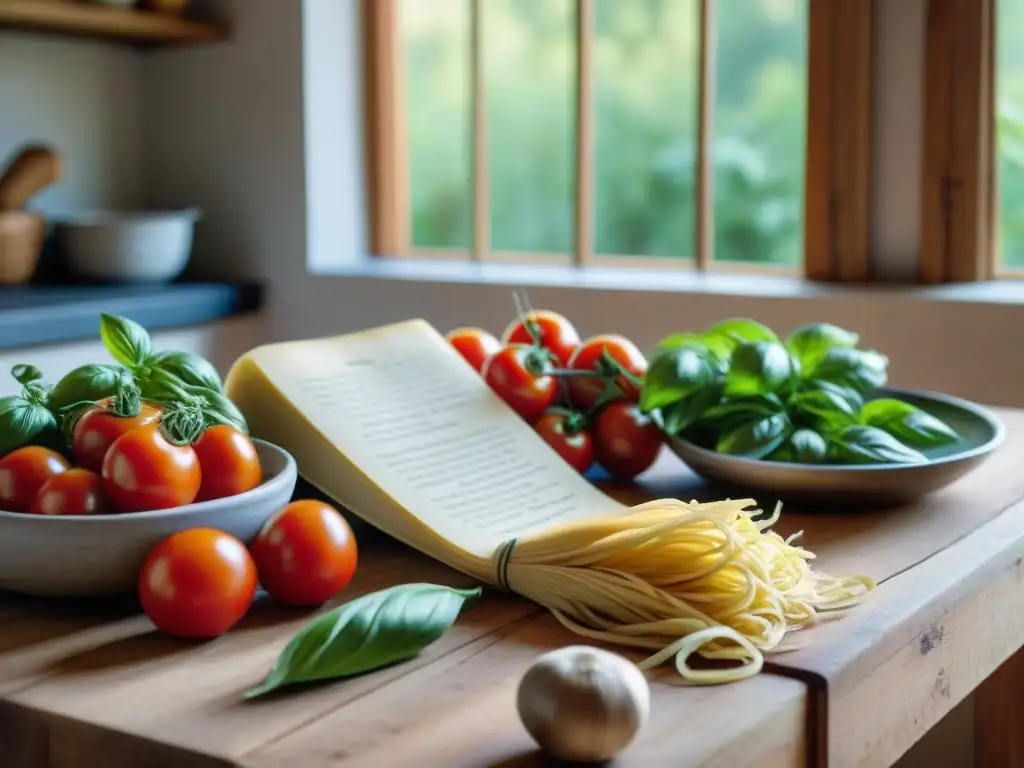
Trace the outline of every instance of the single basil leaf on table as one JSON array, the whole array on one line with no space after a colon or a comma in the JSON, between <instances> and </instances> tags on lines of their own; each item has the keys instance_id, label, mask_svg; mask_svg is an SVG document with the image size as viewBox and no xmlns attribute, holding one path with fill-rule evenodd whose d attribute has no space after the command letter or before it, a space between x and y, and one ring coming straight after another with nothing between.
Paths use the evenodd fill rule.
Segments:
<instances>
[{"instance_id":1,"label":"single basil leaf on table","mask_svg":"<svg viewBox=\"0 0 1024 768\"><path fill-rule=\"evenodd\" d=\"M286 685L352 676L412 658L447 632L454 623L465 603L481 594L481 588L457 589L431 584L408 584L365 595L316 618L295 636L280 655L268 677L258 686L245 693L246 698L255 698Z\"/></svg>"},{"instance_id":2,"label":"single basil leaf on table","mask_svg":"<svg viewBox=\"0 0 1024 768\"><path fill-rule=\"evenodd\" d=\"M783 413L764 417L756 417L720 436L716 444L716 450L721 453L753 459L762 459L776 450L790 434L792 428L787 416Z\"/></svg>"},{"instance_id":3,"label":"single basil leaf on table","mask_svg":"<svg viewBox=\"0 0 1024 768\"><path fill-rule=\"evenodd\" d=\"M787 350L779 342L760 341L758 342L747 342L737 346L732 355L729 371L726 376L725 396L773 393L784 387L789 380L792 372L791 359Z\"/></svg>"},{"instance_id":4,"label":"single basil leaf on table","mask_svg":"<svg viewBox=\"0 0 1024 768\"><path fill-rule=\"evenodd\" d=\"M212 364L200 356L185 352L177 351L164 351L151 356L145 361L145 366L161 370L170 373L186 384L205 387L223 393L223 388L222 380Z\"/></svg>"},{"instance_id":5,"label":"single basil leaf on table","mask_svg":"<svg viewBox=\"0 0 1024 768\"><path fill-rule=\"evenodd\" d=\"M813 368L805 372L805 377L809 379L817 379L852 388L863 396L886 384L888 359L876 351L833 347L826 352Z\"/></svg>"},{"instance_id":6,"label":"single basil leaf on table","mask_svg":"<svg viewBox=\"0 0 1024 768\"><path fill-rule=\"evenodd\" d=\"M672 404L694 393L707 384L715 372L715 365L708 357L691 348L680 347L661 351L652 358L644 378L639 401L640 409L646 413Z\"/></svg>"},{"instance_id":7,"label":"single basil leaf on table","mask_svg":"<svg viewBox=\"0 0 1024 768\"><path fill-rule=\"evenodd\" d=\"M151 353L151 340L148 332L139 324L127 318L111 315L103 313L101 317L100 335L104 345L117 362L129 367L141 366Z\"/></svg>"},{"instance_id":8,"label":"single basil leaf on table","mask_svg":"<svg viewBox=\"0 0 1024 768\"><path fill-rule=\"evenodd\" d=\"M861 420L863 424L884 430L906 445L916 448L925 448L936 447L953 443L959 439L958 433L940 419L906 402L889 398L883 398L866 403L861 413Z\"/></svg>"},{"instance_id":9,"label":"single basil leaf on table","mask_svg":"<svg viewBox=\"0 0 1024 768\"><path fill-rule=\"evenodd\" d=\"M855 348L859 342L859 335L828 323L815 323L802 326L793 331L785 340L785 346L800 362L804 368L813 368L828 351L833 348Z\"/></svg>"},{"instance_id":10,"label":"single basil leaf on table","mask_svg":"<svg viewBox=\"0 0 1024 768\"><path fill-rule=\"evenodd\" d=\"M79 402L101 400L114 394L122 377L131 376L131 372L121 366L89 364L75 369L70 372L55 385L49 395L48 405L55 413L70 405Z\"/></svg>"},{"instance_id":11,"label":"single basil leaf on table","mask_svg":"<svg viewBox=\"0 0 1024 768\"><path fill-rule=\"evenodd\" d=\"M699 390L683 399L665 407L662 412L662 425L665 432L671 435L677 435L704 416L708 409L713 407L720 402L724 386L724 378L720 375L713 375L711 379Z\"/></svg>"},{"instance_id":12,"label":"single basil leaf on table","mask_svg":"<svg viewBox=\"0 0 1024 768\"><path fill-rule=\"evenodd\" d=\"M889 463L902 464L923 463L927 461L926 457L915 449L904 444L885 431L872 426L852 425L846 427L830 439L830 453L832 457L846 463L869 464Z\"/></svg>"}]
</instances>

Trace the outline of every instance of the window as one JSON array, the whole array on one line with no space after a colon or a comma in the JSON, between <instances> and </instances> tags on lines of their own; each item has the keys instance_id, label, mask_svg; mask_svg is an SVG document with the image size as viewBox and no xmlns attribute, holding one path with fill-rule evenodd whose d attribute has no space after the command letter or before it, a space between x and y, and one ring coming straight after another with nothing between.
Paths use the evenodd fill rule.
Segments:
<instances>
[{"instance_id":1,"label":"window","mask_svg":"<svg viewBox=\"0 0 1024 768\"><path fill-rule=\"evenodd\" d=\"M639 266L750 269L805 273L817 279L866 280L871 0L818 3L800 0L431 0L364 0L372 242L375 253L382 256Z\"/></svg>"}]
</instances>

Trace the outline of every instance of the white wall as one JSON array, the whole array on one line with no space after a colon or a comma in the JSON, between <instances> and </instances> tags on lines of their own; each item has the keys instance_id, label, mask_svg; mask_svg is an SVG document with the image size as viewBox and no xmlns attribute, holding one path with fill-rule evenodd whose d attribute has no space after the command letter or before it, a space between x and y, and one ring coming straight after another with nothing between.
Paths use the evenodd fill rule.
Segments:
<instances>
[{"instance_id":1,"label":"white wall","mask_svg":"<svg viewBox=\"0 0 1024 768\"><path fill-rule=\"evenodd\" d=\"M139 58L133 50L94 42L61 39L0 31L0 157L6 157L24 142L50 141L64 160L65 179L38 197L31 206L50 213L76 207L132 206L139 201L141 189L140 159Z\"/></svg>"}]
</instances>

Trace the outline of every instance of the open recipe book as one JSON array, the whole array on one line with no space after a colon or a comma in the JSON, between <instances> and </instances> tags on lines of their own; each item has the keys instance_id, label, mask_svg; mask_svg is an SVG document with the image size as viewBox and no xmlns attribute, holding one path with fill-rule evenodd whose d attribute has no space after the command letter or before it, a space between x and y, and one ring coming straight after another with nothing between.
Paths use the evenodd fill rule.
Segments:
<instances>
[{"instance_id":1,"label":"open recipe book","mask_svg":"<svg viewBox=\"0 0 1024 768\"><path fill-rule=\"evenodd\" d=\"M664 500L629 508L608 497L571 468L487 386L477 372L426 321L414 320L359 333L258 347L237 361L227 376L226 391L245 414L253 434L291 451L303 477L360 518L407 544L484 582L499 583L550 608L567 627L587 637L658 650L652 663L676 656L680 671L695 682L721 682L758 671L762 652L776 646L788 630L813 622L821 610L846 608L871 585L864 579L834 579L812 573L805 561L811 554L769 532L751 517L752 499L701 504ZM730 674L685 671L685 658L692 653L744 662ZM778 579L748 590L751 564L778 575Z\"/></svg>"}]
</instances>

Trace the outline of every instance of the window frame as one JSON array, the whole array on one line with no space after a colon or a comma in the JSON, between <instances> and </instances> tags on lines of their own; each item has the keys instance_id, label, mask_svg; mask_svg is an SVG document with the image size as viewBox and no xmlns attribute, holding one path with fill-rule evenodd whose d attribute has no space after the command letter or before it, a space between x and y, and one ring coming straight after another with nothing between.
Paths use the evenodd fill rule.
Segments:
<instances>
[{"instance_id":1,"label":"window frame","mask_svg":"<svg viewBox=\"0 0 1024 768\"><path fill-rule=\"evenodd\" d=\"M802 275L814 281L862 283L871 280L869 244L873 0L808 0L808 91L804 201L804 252L801 267L714 260L713 168L710 159L710 139L714 133L715 43L716 0L698 0L699 35L697 116L696 219L693 257L663 258L595 254L593 245L594 139L592 43L594 34L595 0L574 0L576 21L575 156L574 233L571 254L543 254L491 250L486 94L482 76L483 15L480 0L469 0L471 12L471 81L473 241L470 251L412 248L407 146L403 118L403 56L400 25L401 0L362 0L364 56L369 241L372 253L379 257L481 262L691 270L743 274Z\"/></svg>"}]
</instances>

